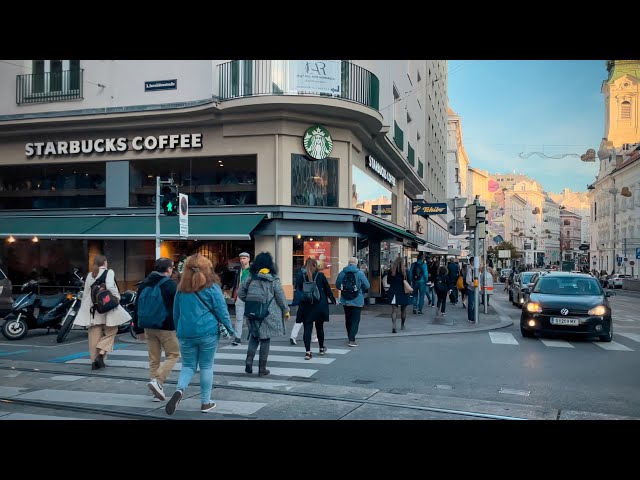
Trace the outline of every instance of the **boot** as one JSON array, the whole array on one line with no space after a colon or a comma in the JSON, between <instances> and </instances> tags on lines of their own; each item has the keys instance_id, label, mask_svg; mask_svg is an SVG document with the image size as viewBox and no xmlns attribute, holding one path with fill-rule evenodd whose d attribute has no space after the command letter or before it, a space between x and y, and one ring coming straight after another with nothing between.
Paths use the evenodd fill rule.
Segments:
<instances>
[{"instance_id":1,"label":"boot","mask_svg":"<svg viewBox=\"0 0 640 480\"><path fill-rule=\"evenodd\" d=\"M265 358L260 358L259 361L259 376L265 376L270 374L270 370L266 369L267 359Z\"/></svg>"},{"instance_id":2,"label":"boot","mask_svg":"<svg viewBox=\"0 0 640 480\"><path fill-rule=\"evenodd\" d=\"M245 371L247 373L252 375L253 371L252 367L255 354L255 351L253 354L247 353Z\"/></svg>"},{"instance_id":3,"label":"boot","mask_svg":"<svg viewBox=\"0 0 640 480\"><path fill-rule=\"evenodd\" d=\"M401 319L401 330L404 330L405 328L405 319Z\"/></svg>"},{"instance_id":4,"label":"boot","mask_svg":"<svg viewBox=\"0 0 640 480\"><path fill-rule=\"evenodd\" d=\"M392 333L396 333L397 329L396 328L396 319L394 318L392 318Z\"/></svg>"}]
</instances>

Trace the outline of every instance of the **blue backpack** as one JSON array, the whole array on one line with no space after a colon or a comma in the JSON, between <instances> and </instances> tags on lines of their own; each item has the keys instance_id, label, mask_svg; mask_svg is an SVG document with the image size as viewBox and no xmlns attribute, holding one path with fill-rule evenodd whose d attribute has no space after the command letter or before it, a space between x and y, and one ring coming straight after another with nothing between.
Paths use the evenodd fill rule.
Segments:
<instances>
[{"instance_id":1,"label":"blue backpack","mask_svg":"<svg viewBox=\"0 0 640 480\"><path fill-rule=\"evenodd\" d=\"M161 328L167 316L167 312L160 288L161 285L171 279L164 277L153 287L146 287L138 298L137 307L137 323L139 328L146 328L157 329Z\"/></svg>"}]
</instances>

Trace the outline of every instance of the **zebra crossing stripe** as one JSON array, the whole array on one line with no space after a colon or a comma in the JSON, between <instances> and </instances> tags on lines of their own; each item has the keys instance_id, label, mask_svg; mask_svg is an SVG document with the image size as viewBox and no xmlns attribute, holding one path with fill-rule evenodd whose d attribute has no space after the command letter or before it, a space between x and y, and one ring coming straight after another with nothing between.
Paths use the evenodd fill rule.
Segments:
<instances>
[{"instance_id":1,"label":"zebra crossing stripe","mask_svg":"<svg viewBox=\"0 0 640 480\"><path fill-rule=\"evenodd\" d=\"M269 362L316 364L328 365L336 359L325 357L315 357L309 360L305 360L303 356L305 351L304 348L298 352L301 355L298 357L281 355L268 355ZM236 353L216 352L215 360L236 360L244 362L246 358L246 353ZM107 354L110 358L114 356L123 356L146 357L148 356L147 351L137 350L131 350L127 351L114 351ZM163 351L162 358L165 358Z\"/></svg>"},{"instance_id":2,"label":"zebra crossing stripe","mask_svg":"<svg viewBox=\"0 0 640 480\"><path fill-rule=\"evenodd\" d=\"M552 347L572 348L576 348L573 345L568 342L564 340L562 340L540 339L540 340L545 346Z\"/></svg>"},{"instance_id":3,"label":"zebra crossing stripe","mask_svg":"<svg viewBox=\"0 0 640 480\"><path fill-rule=\"evenodd\" d=\"M488 332L492 343L497 344L506 344L517 345L519 344L515 338L511 333L499 332Z\"/></svg>"},{"instance_id":4,"label":"zebra crossing stripe","mask_svg":"<svg viewBox=\"0 0 640 480\"><path fill-rule=\"evenodd\" d=\"M230 381L227 385L245 387L250 388L254 388L269 390L287 391L292 389L294 385L283 383L272 382L264 381Z\"/></svg>"},{"instance_id":5,"label":"zebra crossing stripe","mask_svg":"<svg viewBox=\"0 0 640 480\"><path fill-rule=\"evenodd\" d=\"M287 352L301 353L304 355L305 351L306 351L304 346L281 346L271 345L270 351ZM346 354L353 351L353 349L334 348L328 345L324 345L328 348L327 354L336 355L341 355ZM241 349L245 348L242 343L240 346L225 346L218 349L220 350L230 350L241 351ZM315 344L312 344L313 349Z\"/></svg>"},{"instance_id":6,"label":"zebra crossing stripe","mask_svg":"<svg viewBox=\"0 0 640 480\"><path fill-rule=\"evenodd\" d=\"M640 342L640 334L632 333L621 332L617 332L616 335L624 336L625 337L637 342Z\"/></svg>"},{"instance_id":7,"label":"zebra crossing stripe","mask_svg":"<svg viewBox=\"0 0 640 480\"><path fill-rule=\"evenodd\" d=\"M633 350L619 343L613 341L609 343L603 342L592 342L594 343L600 347L606 350L611 350L611 351L615 350L620 351L633 351Z\"/></svg>"}]
</instances>

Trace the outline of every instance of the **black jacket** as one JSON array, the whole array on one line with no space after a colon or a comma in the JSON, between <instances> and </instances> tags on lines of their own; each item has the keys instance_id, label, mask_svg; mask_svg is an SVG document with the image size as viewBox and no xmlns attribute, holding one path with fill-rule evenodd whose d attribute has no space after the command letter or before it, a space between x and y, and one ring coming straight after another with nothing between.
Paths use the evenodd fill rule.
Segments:
<instances>
[{"instance_id":1,"label":"black jacket","mask_svg":"<svg viewBox=\"0 0 640 480\"><path fill-rule=\"evenodd\" d=\"M336 300L325 276L322 272L318 272L316 278L316 282L320 295L318 303L311 304L307 303L300 303L296 315L296 323L303 323L319 321L329 321L329 311L328 302L335 304ZM307 280L307 275L299 274L296 280L296 290L302 292L304 280Z\"/></svg>"},{"instance_id":2,"label":"black jacket","mask_svg":"<svg viewBox=\"0 0 640 480\"><path fill-rule=\"evenodd\" d=\"M176 282L172 278L160 285L160 289L167 312L167 315L161 328L163 330L175 331L175 327L173 317L173 310L174 300L177 288ZM154 271L147 276L138 288L133 318L135 332L139 334L144 333L144 329L137 326L137 312L138 300L142 292L145 288L154 287L166 275Z\"/></svg>"}]
</instances>

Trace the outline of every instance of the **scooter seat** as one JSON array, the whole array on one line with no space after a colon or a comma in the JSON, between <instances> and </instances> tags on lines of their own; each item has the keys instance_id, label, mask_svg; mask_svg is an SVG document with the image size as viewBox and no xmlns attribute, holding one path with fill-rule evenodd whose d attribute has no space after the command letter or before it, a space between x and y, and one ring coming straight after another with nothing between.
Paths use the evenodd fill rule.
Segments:
<instances>
[{"instance_id":1,"label":"scooter seat","mask_svg":"<svg viewBox=\"0 0 640 480\"><path fill-rule=\"evenodd\" d=\"M58 304L67 294L62 293L48 296L39 296L39 307L44 309L48 308L52 308Z\"/></svg>"}]
</instances>

